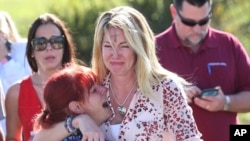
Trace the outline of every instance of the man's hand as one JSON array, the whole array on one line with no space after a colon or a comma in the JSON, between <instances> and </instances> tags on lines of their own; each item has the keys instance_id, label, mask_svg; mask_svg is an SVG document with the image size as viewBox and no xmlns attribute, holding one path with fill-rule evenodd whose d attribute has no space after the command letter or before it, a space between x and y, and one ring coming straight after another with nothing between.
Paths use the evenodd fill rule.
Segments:
<instances>
[{"instance_id":1,"label":"man's hand","mask_svg":"<svg viewBox=\"0 0 250 141\"><path fill-rule=\"evenodd\" d=\"M224 110L223 109L226 102L226 99L224 94L220 87L219 86L215 88L218 89L218 92L216 96L206 96L198 97L194 98L194 103L198 106L204 109L212 112Z\"/></svg>"}]
</instances>

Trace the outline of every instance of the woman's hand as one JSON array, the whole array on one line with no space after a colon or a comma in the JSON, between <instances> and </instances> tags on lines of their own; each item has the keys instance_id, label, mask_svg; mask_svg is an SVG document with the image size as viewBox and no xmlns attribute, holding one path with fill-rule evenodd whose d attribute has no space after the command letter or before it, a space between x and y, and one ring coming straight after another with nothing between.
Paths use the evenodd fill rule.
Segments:
<instances>
[{"instance_id":1,"label":"woman's hand","mask_svg":"<svg viewBox=\"0 0 250 141\"><path fill-rule=\"evenodd\" d=\"M187 96L187 99L188 103L192 103L195 97L199 96L201 94L201 90L196 86L192 85L188 86L184 86L186 87L184 89Z\"/></svg>"},{"instance_id":2,"label":"woman's hand","mask_svg":"<svg viewBox=\"0 0 250 141\"><path fill-rule=\"evenodd\" d=\"M105 141L105 137L103 133L100 129L98 125L87 115L83 114L82 114L80 115L79 115L74 118L72 123L74 127L79 128L83 136L82 141Z\"/></svg>"}]
</instances>

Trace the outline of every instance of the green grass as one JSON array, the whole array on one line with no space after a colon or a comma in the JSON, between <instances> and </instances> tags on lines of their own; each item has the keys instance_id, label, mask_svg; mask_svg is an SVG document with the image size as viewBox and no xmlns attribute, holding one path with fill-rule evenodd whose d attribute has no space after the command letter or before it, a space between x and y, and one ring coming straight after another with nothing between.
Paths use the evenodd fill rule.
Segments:
<instances>
[{"instance_id":1,"label":"green grass","mask_svg":"<svg viewBox=\"0 0 250 141\"><path fill-rule=\"evenodd\" d=\"M238 116L241 123L242 124L250 124L250 112L246 113L239 113Z\"/></svg>"}]
</instances>

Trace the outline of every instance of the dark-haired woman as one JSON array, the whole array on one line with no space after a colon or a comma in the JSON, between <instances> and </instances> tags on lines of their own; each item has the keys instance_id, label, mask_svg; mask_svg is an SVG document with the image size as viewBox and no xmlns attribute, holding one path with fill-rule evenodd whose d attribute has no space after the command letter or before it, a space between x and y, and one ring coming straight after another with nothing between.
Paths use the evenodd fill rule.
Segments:
<instances>
[{"instance_id":1,"label":"dark-haired woman","mask_svg":"<svg viewBox=\"0 0 250 141\"><path fill-rule=\"evenodd\" d=\"M38 17L32 24L29 30L28 34L28 38L26 50L26 54L28 62L32 70L32 75L25 78L21 81L11 86L7 93L5 104L6 110L6 125L7 129L6 140L8 141L12 140L21 141L21 140L26 141L30 138L30 133L31 135L33 127L32 120L33 116L41 111L45 104L43 98L43 92L44 86L46 82L51 75L65 67L65 64L71 63L74 64L75 62L75 58L74 45L70 34L63 21L56 16L55 15L46 13ZM18 70L14 70L18 72Z\"/></svg>"}]
</instances>

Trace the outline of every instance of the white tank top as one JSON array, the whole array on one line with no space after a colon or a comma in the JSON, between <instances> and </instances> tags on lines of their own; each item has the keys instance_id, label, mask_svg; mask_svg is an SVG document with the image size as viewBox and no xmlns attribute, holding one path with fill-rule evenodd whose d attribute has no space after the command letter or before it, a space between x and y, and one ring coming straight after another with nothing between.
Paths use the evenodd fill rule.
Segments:
<instances>
[{"instance_id":1,"label":"white tank top","mask_svg":"<svg viewBox=\"0 0 250 141\"><path fill-rule=\"evenodd\" d=\"M121 124L114 124L116 125L111 125L110 127L112 136L114 136L112 137L116 139L114 140L118 140L118 137L120 132L120 128Z\"/></svg>"}]
</instances>

